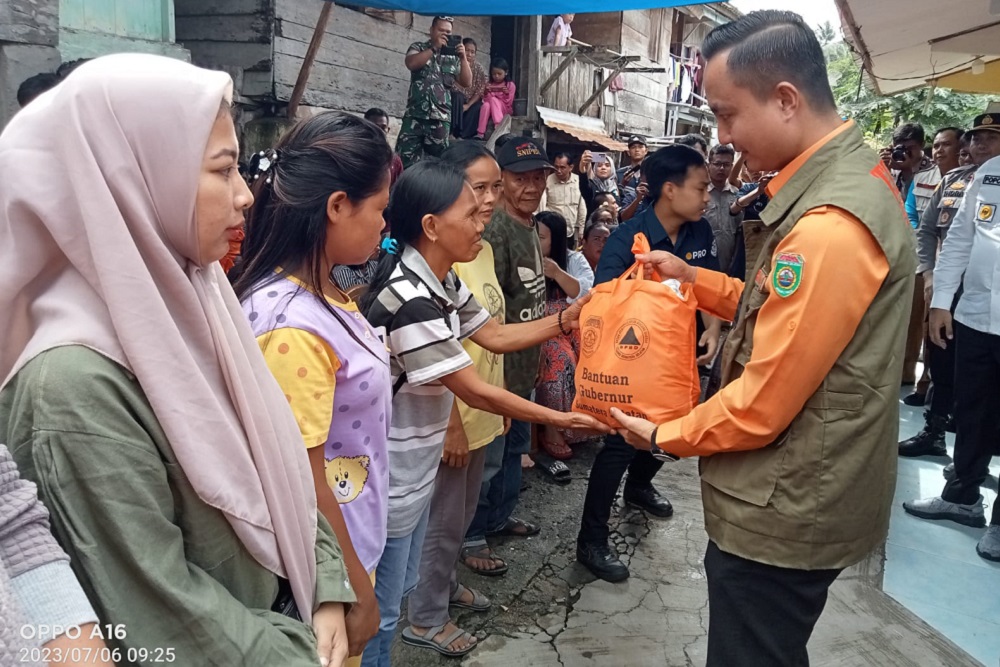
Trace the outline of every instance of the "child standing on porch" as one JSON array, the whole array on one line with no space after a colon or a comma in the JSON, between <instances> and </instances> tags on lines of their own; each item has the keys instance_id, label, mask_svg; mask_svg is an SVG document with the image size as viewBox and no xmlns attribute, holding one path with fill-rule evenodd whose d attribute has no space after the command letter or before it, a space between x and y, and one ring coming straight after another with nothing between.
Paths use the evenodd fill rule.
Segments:
<instances>
[{"instance_id":1,"label":"child standing on porch","mask_svg":"<svg viewBox=\"0 0 1000 667\"><path fill-rule=\"evenodd\" d=\"M480 115L477 137L481 139L485 137L488 124L492 117L494 128L499 127L505 117L512 115L516 89L515 84L509 80L509 64L502 58L495 58L491 64L490 81L485 88Z\"/></svg>"}]
</instances>

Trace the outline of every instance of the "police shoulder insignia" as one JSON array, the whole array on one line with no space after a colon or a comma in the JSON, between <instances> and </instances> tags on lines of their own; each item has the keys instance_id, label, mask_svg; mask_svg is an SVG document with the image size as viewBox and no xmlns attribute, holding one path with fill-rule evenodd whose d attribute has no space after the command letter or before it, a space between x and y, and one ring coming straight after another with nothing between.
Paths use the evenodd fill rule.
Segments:
<instances>
[{"instance_id":1,"label":"police shoulder insignia","mask_svg":"<svg viewBox=\"0 0 1000 667\"><path fill-rule=\"evenodd\" d=\"M977 222L991 223L996 215L997 207L995 204L980 204L977 216Z\"/></svg>"},{"instance_id":2,"label":"police shoulder insignia","mask_svg":"<svg viewBox=\"0 0 1000 667\"><path fill-rule=\"evenodd\" d=\"M776 294L784 298L790 296L796 292L801 283L804 260L802 256L798 254L781 253L775 259L775 264L772 275L772 285Z\"/></svg>"},{"instance_id":3,"label":"police shoulder insignia","mask_svg":"<svg viewBox=\"0 0 1000 667\"><path fill-rule=\"evenodd\" d=\"M992 186L1000 186L1000 175L985 175L983 181L983 185Z\"/></svg>"}]
</instances>

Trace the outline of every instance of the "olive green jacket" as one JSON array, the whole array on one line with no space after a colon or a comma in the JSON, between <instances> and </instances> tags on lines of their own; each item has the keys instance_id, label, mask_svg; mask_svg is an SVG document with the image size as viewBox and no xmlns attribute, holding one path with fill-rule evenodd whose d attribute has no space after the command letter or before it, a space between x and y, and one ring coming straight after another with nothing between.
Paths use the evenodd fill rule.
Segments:
<instances>
[{"instance_id":1,"label":"olive green jacket","mask_svg":"<svg viewBox=\"0 0 1000 667\"><path fill-rule=\"evenodd\" d=\"M816 392L775 442L761 449L715 455L701 460L703 497L708 535L723 551L763 563L798 569L837 569L857 563L886 538L895 483L898 433L898 396L916 260L913 237L897 194L882 176L882 168L875 153L865 145L858 129L854 126L834 136L797 170L769 202L757 227L747 230L748 277L737 320L722 354L723 383L739 377L753 353L753 335L759 310L772 293L755 287L751 278L763 269L770 276L775 249L807 211L822 206L835 206L852 214L869 229L887 259L890 271L848 344Z\"/></svg>"},{"instance_id":2,"label":"olive green jacket","mask_svg":"<svg viewBox=\"0 0 1000 667\"><path fill-rule=\"evenodd\" d=\"M303 623L270 611L278 592L278 578L255 561L236 536L223 514L200 500L178 462L139 384L124 368L83 346L67 346L44 352L27 364L0 393L0 440L7 443L23 476L37 484L39 495L51 513L52 527L102 623L117 626L108 645L121 652L119 665L168 663L190 666L316 667L318 658L314 633ZM317 579L316 603L353 600L338 545L327 521L320 516L316 547ZM203 446L212 447L212 433L205 433Z\"/></svg>"}]
</instances>

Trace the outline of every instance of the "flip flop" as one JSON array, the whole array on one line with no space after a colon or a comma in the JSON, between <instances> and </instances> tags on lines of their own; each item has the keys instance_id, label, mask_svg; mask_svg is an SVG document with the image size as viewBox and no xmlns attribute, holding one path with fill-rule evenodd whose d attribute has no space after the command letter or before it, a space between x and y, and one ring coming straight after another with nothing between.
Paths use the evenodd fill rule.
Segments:
<instances>
[{"instance_id":1,"label":"flip flop","mask_svg":"<svg viewBox=\"0 0 1000 667\"><path fill-rule=\"evenodd\" d=\"M414 633L411 627L405 628L401 634L402 642L416 647L429 648L447 657L458 657L466 655L477 647L478 641L473 642L463 649L453 650L448 648L450 644L462 637L474 638L471 634L459 628L439 642L433 641L435 637L443 631L447 623L428 629L425 635L421 636Z\"/></svg>"},{"instance_id":2,"label":"flip flop","mask_svg":"<svg viewBox=\"0 0 1000 667\"><path fill-rule=\"evenodd\" d=\"M450 599L450 605L456 607L471 610L477 612L484 612L489 610L492 606L491 601L478 591L459 584L457 591ZM465 590L472 594L473 600L471 603L463 602L461 598Z\"/></svg>"},{"instance_id":3,"label":"flip flop","mask_svg":"<svg viewBox=\"0 0 1000 667\"><path fill-rule=\"evenodd\" d=\"M504 525L500 530L489 533L490 536L513 537L520 537L525 538L537 535L542 529L538 526L513 517L508 519Z\"/></svg>"},{"instance_id":4,"label":"flip flop","mask_svg":"<svg viewBox=\"0 0 1000 667\"><path fill-rule=\"evenodd\" d=\"M569 468L562 461L556 460L545 454L539 454L537 457L538 468L558 484L563 485L569 484L572 480L572 474Z\"/></svg>"},{"instance_id":5,"label":"flip flop","mask_svg":"<svg viewBox=\"0 0 1000 667\"><path fill-rule=\"evenodd\" d=\"M469 569L480 576L493 577L503 576L508 570L507 564L493 552L491 548L487 545L471 547L463 548L460 555L461 562ZM483 560L490 560L501 565L493 569L486 569L473 567L468 561L469 558L477 558Z\"/></svg>"},{"instance_id":6,"label":"flip flop","mask_svg":"<svg viewBox=\"0 0 1000 667\"><path fill-rule=\"evenodd\" d=\"M545 454L552 458L561 461L569 460L573 455L573 451L565 442L561 443L552 442L540 437L539 441L540 447Z\"/></svg>"}]
</instances>

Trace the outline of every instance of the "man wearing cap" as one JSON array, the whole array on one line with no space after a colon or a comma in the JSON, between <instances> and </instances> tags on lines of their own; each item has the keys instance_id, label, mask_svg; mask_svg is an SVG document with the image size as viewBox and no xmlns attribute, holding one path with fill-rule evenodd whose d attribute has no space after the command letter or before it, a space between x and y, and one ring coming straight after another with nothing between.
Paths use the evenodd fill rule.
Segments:
<instances>
[{"instance_id":1,"label":"man wearing cap","mask_svg":"<svg viewBox=\"0 0 1000 667\"><path fill-rule=\"evenodd\" d=\"M987 153L988 146L980 140L976 142L978 160L972 164L947 170L922 215L916 232L917 240L918 272L922 274L924 304L929 309L933 287L933 273L940 247L979 166L998 153ZM933 385L929 405L925 413L925 426L918 434L899 443L899 454L904 457L935 456L946 456L945 432L954 407L955 358L953 345L942 348L932 344L925 344L925 357ZM972 133L949 128L939 131L935 140L935 147L939 146L939 139L947 138L948 153L943 160L950 164L958 164L960 145L979 129L974 124ZM956 298L951 309L953 314Z\"/></svg>"},{"instance_id":2,"label":"man wearing cap","mask_svg":"<svg viewBox=\"0 0 1000 667\"><path fill-rule=\"evenodd\" d=\"M1000 440L1000 421L995 413L1000 401L1000 212L1000 157L993 157L980 166L969 185L953 220L933 274L934 285L930 307L929 326L931 340L938 348L955 347L955 401L956 435L953 476L947 481L941 496L905 502L903 506L907 513L926 519L947 520L974 527L984 527L986 523L980 486L988 475L988 466ZM973 156L1000 155L1000 115L984 114L974 121L970 149ZM1000 562L1000 503L994 503L990 526L977 545L977 553L984 559ZM951 310L959 293L953 316Z\"/></svg>"},{"instance_id":3,"label":"man wearing cap","mask_svg":"<svg viewBox=\"0 0 1000 667\"><path fill-rule=\"evenodd\" d=\"M534 218L546 186L546 178L553 169L539 143L530 138L517 137L505 143L497 152L497 160L502 170L503 194L482 237L493 247L496 276L506 301L506 323L528 322L542 318L545 313L546 288L541 249ZM485 522L487 535L525 537L538 534L539 527L513 517L521 488L521 456L530 452L531 438L529 423L514 420L507 436L501 469L483 486L475 522ZM540 360L540 348L533 348L504 355L505 382L508 390L531 401Z\"/></svg>"},{"instance_id":4,"label":"man wearing cap","mask_svg":"<svg viewBox=\"0 0 1000 667\"><path fill-rule=\"evenodd\" d=\"M647 141L643 136L634 135L629 138L628 145L630 164L617 170L616 175L621 195L620 202L621 208L626 209L637 197L637 191L641 181L641 166L648 153Z\"/></svg>"},{"instance_id":5,"label":"man wearing cap","mask_svg":"<svg viewBox=\"0 0 1000 667\"><path fill-rule=\"evenodd\" d=\"M405 57L405 64L411 76L407 105L397 140L396 149L407 169L426 155L439 156L448 148L452 114L452 101L451 90L455 85L468 86L472 84L472 71L466 55L465 46L460 43L454 49L454 55L444 55L441 49L445 48L452 33L453 18L440 16L432 20L428 41L415 43L410 46Z\"/></svg>"},{"instance_id":6,"label":"man wearing cap","mask_svg":"<svg viewBox=\"0 0 1000 667\"><path fill-rule=\"evenodd\" d=\"M567 235L572 250L581 241L587 217L587 205L580 187L579 176L574 173L573 162L567 153L559 153L552 157L554 172L547 177L545 192L543 194L539 210L554 212L560 214L566 221Z\"/></svg>"}]
</instances>

